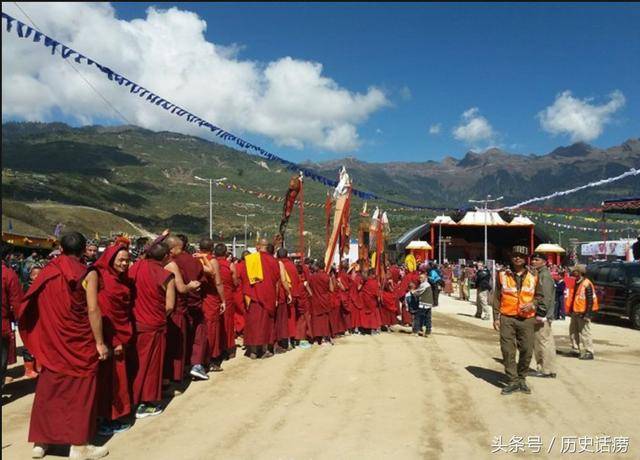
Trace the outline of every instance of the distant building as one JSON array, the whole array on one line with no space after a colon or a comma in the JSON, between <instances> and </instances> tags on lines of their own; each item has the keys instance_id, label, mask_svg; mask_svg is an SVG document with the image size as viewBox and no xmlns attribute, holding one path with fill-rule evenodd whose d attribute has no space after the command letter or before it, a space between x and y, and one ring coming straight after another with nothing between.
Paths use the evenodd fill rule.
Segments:
<instances>
[{"instance_id":1,"label":"distant building","mask_svg":"<svg viewBox=\"0 0 640 460\"><path fill-rule=\"evenodd\" d=\"M535 223L525 216L512 216L507 213L491 211L486 212L471 210L447 215L438 216L433 220L410 230L400 237L390 249L394 259L404 256L406 246L413 240L423 240L428 242L433 248L429 255L430 259L440 260L440 250L444 259L455 262L461 259L472 261L484 259L484 236L485 218L487 226L487 248L488 258L505 263L509 261L509 252L514 245L523 245L528 247L531 253L538 244L549 241L549 237L540 230L535 228Z\"/></svg>"}]
</instances>

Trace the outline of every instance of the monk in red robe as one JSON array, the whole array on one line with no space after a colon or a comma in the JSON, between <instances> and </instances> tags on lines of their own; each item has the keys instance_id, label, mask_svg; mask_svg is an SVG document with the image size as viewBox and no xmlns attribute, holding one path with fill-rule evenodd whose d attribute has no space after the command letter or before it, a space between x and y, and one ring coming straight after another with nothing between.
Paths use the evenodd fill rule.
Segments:
<instances>
[{"instance_id":1,"label":"monk in red robe","mask_svg":"<svg viewBox=\"0 0 640 460\"><path fill-rule=\"evenodd\" d=\"M101 312L96 303L88 307L86 294L83 284L88 269L81 260L86 244L84 236L77 232L70 232L61 237L62 254L48 264L27 292L17 312L21 337L25 345L42 366L36 389L30 421L29 441L34 443L33 458L42 458L50 444L71 444L70 458L99 458L108 454L108 449L88 444L95 435L96 423L96 394L98 361L108 358L109 350L103 339Z\"/></svg>"},{"instance_id":2,"label":"monk in red robe","mask_svg":"<svg viewBox=\"0 0 640 460\"><path fill-rule=\"evenodd\" d=\"M401 280L401 273L400 268L395 264L393 264L389 266L388 271L390 278L396 287Z\"/></svg>"},{"instance_id":3,"label":"monk in red robe","mask_svg":"<svg viewBox=\"0 0 640 460\"><path fill-rule=\"evenodd\" d=\"M301 285L298 301L296 307L296 329L295 338L298 344L304 341L310 340L314 337L311 331L311 300L312 293L309 286L308 281L310 273L307 263L302 263L296 266Z\"/></svg>"},{"instance_id":4,"label":"monk in red robe","mask_svg":"<svg viewBox=\"0 0 640 460\"><path fill-rule=\"evenodd\" d=\"M15 351L15 334L12 328L11 324L14 320L14 313L22 301L23 293L18 276L12 269L3 262L2 267L2 362L1 384L4 386L7 366L16 362Z\"/></svg>"},{"instance_id":5,"label":"monk in red robe","mask_svg":"<svg viewBox=\"0 0 640 460\"><path fill-rule=\"evenodd\" d=\"M274 353L277 347L276 338L276 318L279 294L282 287L280 281L281 276L280 267L275 256L275 248L274 244L270 243L265 239L262 239L260 244L258 247L261 257L266 258L269 270L276 279L275 309L270 313L271 321L268 326L270 329L270 340L268 346L268 350L273 353ZM281 353L284 350L280 350Z\"/></svg>"},{"instance_id":6,"label":"monk in red robe","mask_svg":"<svg viewBox=\"0 0 640 460\"><path fill-rule=\"evenodd\" d=\"M290 333L290 327L289 323L290 313L290 309L294 302L293 291L293 286L294 280L291 276L295 277L295 281L299 286L299 279L294 265L288 258L288 252L286 248L279 248L277 254L279 273L278 305L276 310L275 323L275 340L276 338L275 351L276 354L286 352L290 347L289 338L293 337ZM284 261L288 263L286 267ZM289 265L289 270L286 269Z\"/></svg>"},{"instance_id":7,"label":"monk in red robe","mask_svg":"<svg viewBox=\"0 0 640 460\"><path fill-rule=\"evenodd\" d=\"M237 267L240 261L236 260L230 263L230 268L233 280L233 294L234 316L234 320L235 338L244 334L245 319L244 296L243 296L241 283L238 276ZM235 357L235 340L234 342L234 347L229 354L229 357Z\"/></svg>"},{"instance_id":8,"label":"monk in red robe","mask_svg":"<svg viewBox=\"0 0 640 460\"><path fill-rule=\"evenodd\" d=\"M330 294L331 304L331 309L329 313L329 320L332 338L342 335L345 330L343 326L341 315L341 301L339 289L337 286L337 277L336 270L332 268L329 273L334 289Z\"/></svg>"},{"instance_id":9,"label":"monk in red robe","mask_svg":"<svg viewBox=\"0 0 640 460\"><path fill-rule=\"evenodd\" d=\"M312 271L309 276L308 282L312 293L311 300L311 327L313 334L313 338L318 344L327 343L332 343L329 319L329 315L332 308L331 301L331 294L334 289L333 282L329 275L324 271L324 262L320 261L312 266Z\"/></svg>"},{"instance_id":10,"label":"monk in red robe","mask_svg":"<svg viewBox=\"0 0 640 460\"><path fill-rule=\"evenodd\" d=\"M226 311L226 298L220 273L219 263L217 259L213 254L214 246L213 240L209 238L204 238L200 240L200 252L195 255L203 265L206 276L202 284L204 321L208 342L208 353L210 360L209 371L216 372L222 371L221 365L223 358L224 347L223 328L224 327L222 314Z\"/></svg>"},{"instance_id":11,"label":"monk in red robe","mask_svg":"<svg viewBox=\"0 0 640 460\"><path fill-rule=\"evenodd\" d=\"M348 272L349 263L348 260L344 260L341 264L336 280L336 286L339 293L340 301L341 323L344 330L353 331L352 312L352 307L349 294L351 282Z\"/></svg>"},{"instance_id":12,"label":"monk in red robe","mask_svg":"<svg viewBox=\"0 0 640 460\"><path fill-rule=\"evenodd\" d=\"M169 248L171 260L164 268L174 274L176 292L176 304L167 324L167 345L165 357L165 376L176 382L182 384L188 360L192 361L190 373L194 378L205 380L209 378L203 366L203 362L206 358L206 331L203 324L202 301L200 290L201 280L204 274L202 266L193 256L187 252L185 242L181 237L171 235L165 240Z\"/></svg>"},{"instance_id":13,"label":"monk in red robe","mask_svg":"<svg viewBox=\"0 0 640 460\"><path fill-rule=\"evenodd\" d=\"M129 351L129 343L133 335L130 317L131 311L131 283L127 275L130 260L128 246L119 244L110 246L98 260L92 265L87 276L87 301L90 306L96 301L102 313L103 334L106 345L113 350L113 354L98 366L98 416L104 420L99 430L101 435L109 435L129 429L131 425L118 420L132 411L126 362L126 356Z\"/></svg>"},{"instance_id":14,"label":"monk in red robe","mask_svg":"<svg viewBox=\"0 0 640 460\"><path fill-rule=\"evenodd\" d=\"M411 326L413 323L413 315L408 311L408 307L406 304L405 297L409 290L409 284L412 283L416 286L420 284L419 281L419 275L417 271L411 272L407 271L396 286L396 295L402 303L402 311L401 315L402 317L401 321L404 326Z\"/></svg>"},{"instance_id":15,"label":"monk in red robe","mask_svg":"<svg viewBox=\"0 0 640 460\"><path fill-rule=\"evenodd\" d=\"M256 256L249 254L237 268L237 277L241 280L246 309L245 318L244 343L247 349L247 354L251 359L272 357L273 353L267 349L274 339L274 323L277 304L278 284L280 275L278 265L274 257L266 252L268 243L262 240L258 248L259 252ZM247 265L250 257L258 260L254 261L259 263L263 279L250 279Z\"/></svg>"},{"instance_id":16,"label":"monk in red robe","mask_svg":"<svg viewBox=\"0 0 640 460\"><path fill-rule=\"evenodd\" d=\"M302 281L297 268L293 261L289 258L286 250L279 249L278 254L278 260L281 270L281 281L286 284L288 288L288 292L291 296L291 300L288 304L288 312L287 316L288 334L289 339L295 340L297 328L297 320L298 304L304 288Z\"/></svg>"},{"instance_id":17,"label":"monk in red robe","mask_svg":"<svg viewBox=\"0 0 640 460\"><path fill-rule=\"evenodd\" d=\"M164 243L153 244L147 251L145 259L139 259L129 270L129 276L134 286L132 302L132 313L135 331L129 363L129 368L132 385L132 403L137 406L136 419L160 414L162 410L158 404L162 397L163 367L166 343L167 316L172 312L175 304L175 294L174 275L163 268L169 260L169 247Z\"/></svg>"},{"instance_id":18,"label":"monk in red robe","mask_svg":"<svg viewBox=\"0 0 640 460\"><path fill-rule=\"evenodd\" d=\"M359 270L355 266L350 275L351 281L349 291L349 299L352 307L351 310L352 328L361 334L362 322L362 318L364 309L364 305L361 292L364 285L364 280Z\"/></svg>"},{"instance_id":19,"label":"monk in red robe","mask_svg":"<svg viewBox=\"0 0 640 460\"><path fill-rule=\"evenodd\" d=\"M229 359L235 355L236 345L235 322L236 303L234 294L235 288L232 264L229 260L229 257L226 245L222 243L218 243L214 249L214 253L218 266L218 271L224 292L225 306L223 313L222 332L222 343L225 359Z\"/></svg>"},{"instance_id":20,"label":"monk in red robe","mask_svg":"<svg viewBox=\"0 0 640 460\"><path fill-rule=\"evenodd\" d=\"M302 293L303 285L297 269L293 261L289 258L286 248L280 248L277 253L280 272L280 280L282 289L279 292L279 298L278 309L276 315L276 328L278 340L282 341L281 346L291 348L296 339L298 306Z\"/></svg>"},{"instance_id":21,"label":"monk in red robe","mask_svg":"<svg viewBox=\"0 0 640 460\"><path fill-rule=\"evenodd\" d=\"M382 305L380 310L382 319L382 325L388 328L388 327L397 323L397 316L399 305L399 300L395 291L393 282L390 275L386 275L384 282L384 287L381 294Z\"/></svg>"},{"instance_id":22,"label":"monk in red robe","mask_svg":"<svg viewBox=\"0 0 640 460\"><path fill-rule=\"evenodd\" d=\"M361 293L362 296L363 308L360 320L361 327L371 333L380 327L378 305L379 307L380 294L379 283L375 277L375 273L364 270L362 275L364 280L364 282Z\"/></svg>"}]
</instances>

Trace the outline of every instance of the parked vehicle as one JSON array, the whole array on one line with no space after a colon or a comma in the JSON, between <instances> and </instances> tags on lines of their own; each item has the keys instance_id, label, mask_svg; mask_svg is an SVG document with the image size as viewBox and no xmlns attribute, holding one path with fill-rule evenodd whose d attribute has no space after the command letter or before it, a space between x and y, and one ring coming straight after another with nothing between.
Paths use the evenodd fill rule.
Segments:
<instances>
[{"instance_id":1,"label":"parked vehicle","mask_svg":"<svg viewBox=\"0 0 640 460\"><path fill-rule=\"evenodd\" d=\"M597 262L587 266L587 275L594 283L600 306L599 314L620 316L629 318L634 328L640 329L640 262L625 262L616 261L612 262Z\"/></svg>"}]
</instances>

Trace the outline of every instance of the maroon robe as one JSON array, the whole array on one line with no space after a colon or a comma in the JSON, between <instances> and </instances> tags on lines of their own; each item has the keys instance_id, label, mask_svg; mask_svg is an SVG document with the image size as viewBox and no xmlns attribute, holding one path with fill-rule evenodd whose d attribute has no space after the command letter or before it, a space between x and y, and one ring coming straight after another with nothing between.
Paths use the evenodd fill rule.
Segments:
<instances>
[{"instance_id":1,"label":"maroon robe","mask_svg":"<svg viewBox=\"0 0 640 460\"><path fill-rule=\"evenodd\" d=\"M135 327L134 339L132 345L133 350L129 355L129 374L132 379L132 400L135 406L141 402L152 402L161 400L163 366L166 344L166 333L167 319L165 306L166 302L166 285L172 279L173 274L164 268L161 262L149 259L142 259L133 264L129 271L129 276L134 284L132 313Z\"/></svg>"},{"instance_id":2,"label":"maroon robe","mask_svg":"<svg viewBox=\"0 0 640 460\"><path fill-rule=\"evenodd\" d=\"M394 285L397 285L401 280L401 273L399 267L396 265L391 265L389 269L389 272L391 280L393 281Z\"/></svg>"},{"instance_id":3,"label":"maroon robe","mask_svg":"<svg viewBox=\"0 0 640 460\"><path fill-rule=\"evenodd\" d=\"M311 329L311 303L309 294L304 284L308 279L309 275L309 271L307 267L303 265L302 268L302 274L300 277L300 293L296 307L296 332L295 336L296 340L306 340L313 337Z\"/></svg>"},{"instance_id":4,"label":"maroon robe","mask_svg":"<svg viewBox=\"0 0 640 460\"><path fill-rule=\"evenodd\" d=\"M222 280L225 300L225 310L223 314L222 329L222 345L225 351L231 351L235 349L236 345L235 323L236 305L234 292L235 288L233 280L233 276L230 262L224 257L217 257L221 280Z\"/></svg>"},{"instance_id":5,"label":"maroon robe","mask_svg":"<svg viewBox=\"0 0 640 460\"><path fill-rule=\"evenodd\" d=\"M291 288L292 301L288 306L288 331L289 337L295 337L297 329L297 320L298 304L304 288L302 281L295 265L289 258L284 258L279 260L281 260L288 275L291 282Z\"/></svg>"},{"instance_id":6,"label":"maroon robe","mask_svg":"<svg viewBox=\"0 0 640 460\"><path fill-rule=\"evenodd\" d=\"M287 293L282 283L281 277L279 278L278 301L275 316L275 340L278 341L288 340L290 336L289 333L289 306L287 297ZM277 259L280 263L284 259Z\"/></svg>"},{"instance_id":7,"label":"maroon robe","mask_svg":"<svg viewBox=\"0 0 640 460\"><path fill-rule=\"evenodd\" d=\"M113 262L119 250L128 249L123 245L115 245L108 248L105 252L93 265L91 269L96 271L99 277L98 298L98 303L102 313L103 336L105 343L111 350L120 345L124 348L119 356L112 354L106 360L101 362L98 368L98 415L113 421L131 412L131 399L129 391L129 380L127 372L126 357L130 341L133 336L131 318L131 283L126 273L119 274L113 267Z\"/></svg>"},{"instance_id":8,"label":"maroon robe","mask_svg":"<svg viewBox=\"0 0 640 460\"><path fill-rule=\"evenodd\" d=\"M355 271L352 275L349 291L349 298L351 307L352 327L357 328L362 327L362 319L364 307L364 303L363 303L361 287L364 283L362 275Z\"/></svg>"},{"instance_id":9,"label":"maroon robe","mask_svg":"<svg viewBox=\"0 0 640 460\"><path fill-rule=\"evenodd\" d=\"M283 340L296 337L296 314L297 304L300 298L302 285L295 264L287 257L278 259L282 264L290 282L291 302L287 304L287 293L283 286L280 284L278 299L278 308L276 312L276 340Z\"/></svg>"},{"instance_id":10,"label":"maroon robe","mask_svg":"<svg viewBox=\"0 0 640 460\"><path fill-rule=\"evenodd\" d=\"M382 308L380 309L382 325L388 326L396 324L397 320L396 316L398 311L398 306L399 302L396 291L393 288L391 278L385 284L385 288L382 292Z\"/></svg>"},{"instance_id":11,"label":"maroon robe","mask_svg":"<svg viewBox=\"0 0 640 460\"><path fill-rule=\"evenodd\" d=\"M167 346L165 359L166 373L172 380L180 382L184 379L185 367L190 358L191 365L202 364L206 359L208 345L202 309L202 295L200 289L183 294L176 292L176 307L170 317L167 330ZM204 273L201 263L188 252L184 251L171 260L178 266L185 285L193 281L204 282Z\"/></svg>"},{"instance_id":12,"label":"maroon robe","mask_svg":"<svg viewBox=\"0 0 640 460\"><path fill-rule=\"evenodd\" d=\"M260 256L262 265L263 280L252 285L249 280L244 262L238 264L237 269L242 283L242 287L246 308L245 319L244 342L245 346L261 346L273 343L275 337L274 324L277 297L276 295L279 278L278 264L272 255L261 252Z\"/></svg>"},{"instance_id":13,"label":"maroon robe","mask_svg":"<svg viewBox=\"0 0 640 460\"><path fill-rule=\"evenodd\" d=\"M351 279L346 271L343 270L338 273L338 278L345 289L343 290L338 287L341 304L341 319L344 330L353 329L352 308L353 308L350 299L350 293Z\"/></svg>"},{"instance_id":14,"label":"maroon robe","mask_svg":"<svg viewBox=\"0 0 640 460\"><path fill-rule=\"evenodd\" d=\"M329 337L331 334L329 319L329 315L332 307L331 303L330 280L330 276L321 269L315 273L310 273L308 282L312 292L311 303L311 327L314 337Z\"/></svg>"},{"instance_id":15,"label":"maroon robe","mask_svg":"<svg viewBox=\"0 0 640 460\"><path fill-rule=\"evenodd\" d=\"M216 359L222 355L224 349L223 344L223 338L222 334L223 322L220 312L222 302L215 286L215 277L208 275L203 283L201 288L203 295L203 309L205 328L207 332L208 346L208 351L209 357ZM207 254L206 259L209 260L213 259L213 255Z\"/></svg>"},{"instance_id":16,"label":"maroon robe","mask_svg":"<svg viewBox=\"0 0 640 460\"><path fill-rule=\"evenodd\" d=\"M371 277L365 281L361 292L363 305L364 307L361 313L360 324L361 322L361 327L368 329L376 329L380 327L380 323L378 306L379 284L375 278Z\"/></svg>"},{"instance_id":17,"label":"maroon robe","mask_svg":"<svg viewBox=\"0 0 640 460\"><path fill-rule=\"evenodd\" d=\"M242 284L234 287L233 291L234 307L234 325L236 336L243 335L244 331L245 323L245 305L244 296L242 290ZM238 265L236 263L236 268Z\"/></svg>"},{"instance_id":18,"label":"maroon robe","mask_svg":"<svg viewBox=\"0 0 640 460\"><path fill-rule=\"evenodd\" d=\"M334 336L344 333L345 330L343 326L341 315L341 303L340 294L338 290L337 284L334 284L334 292L330 292L331 305L331 309L329 313L329 320L331 331L331 335Z\"/></svg>"},{"instance_id":19,"label":"maroon robe","mask_svg":"<svg viewBox=\"0 0 640 460\"><path fill-rule=\"evenodd\" d=\"M416 271L412 272L406 272L400 283L396 284L396 295L402 302L402 325L411 325L413 322L413 317L408 311L408 307L405 301L405 297L409 289L409 283L413 281L416 285L416 288L419 284L419 273Z\"/></svg>"},{"instance_id":20,"label":"maroon robe","mask_svg":"<svg viewBox=\"0 0 640 460\"><path fill-rule=\"evenodd\" d=\"M14 319L14 312L19 306L22 301L23 293L17 274L9 267L2 263L2 327L2 346L8 348L8 365L16 363L16 345L15 334L11 327L11 323Z\"/></svg>"},{"instance_id":21,"label":"maroon robe","mask_svg":"<svg viewBox=\"0 0 640 460\"><path fill-rule=\"evenodd\" d=\"M83 445L87 443L95 436L96 422L96 378L98 359L95 340L90 326L85 292L82 284L88 268L78 259L63 254L46 265L26 294L18 310L20 333L26 347L43 367L38 380L30 421L29 441L34 443Z\"/></svg>"}]
</instances>

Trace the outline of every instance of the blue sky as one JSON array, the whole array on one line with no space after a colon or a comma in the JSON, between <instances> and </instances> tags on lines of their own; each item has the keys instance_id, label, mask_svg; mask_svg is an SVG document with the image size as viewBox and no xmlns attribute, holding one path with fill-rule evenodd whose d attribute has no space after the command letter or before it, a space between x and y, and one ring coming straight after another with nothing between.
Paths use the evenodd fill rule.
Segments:
<instances>
[{"instance_id":1,"label":"blue sky","mask_svg":"<svg viewBox=\"0 0 640 460\"><path fill-rule=\"evenodd\" d=\"M269 130L248 129L242 133L243 137L295 162L310 158L318 160L352 156L369 161L416 161L439 160L446 156L462 157L467 150L497 146L511 152L542 154L581 139L599 147L611 147L640 134L640 7L636 5L598 4L544 5L334 4L235 4L179 3L178 9L194 12L207 23L206 41L234 48L234 59L265 65L285 57L322 64L322 75L352 94L366 94L372 86L383 92L385 101L358 118L347 122L357 130L357 147L324 148L326 141L283 141L285 134L269 135ZM117 19L129 21L146 18L150 3L113 3ZM577 126L569 120L574 116L583 117ZM167 9L174 4L164 3L157 8ZM176 95L159 93L170 99ZM92 121L105 119L96 115ZM79 122L58 116L65 121Z\"/></svg>"}]
</instances>

